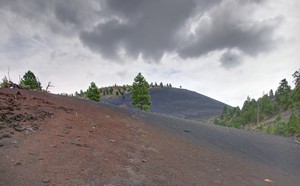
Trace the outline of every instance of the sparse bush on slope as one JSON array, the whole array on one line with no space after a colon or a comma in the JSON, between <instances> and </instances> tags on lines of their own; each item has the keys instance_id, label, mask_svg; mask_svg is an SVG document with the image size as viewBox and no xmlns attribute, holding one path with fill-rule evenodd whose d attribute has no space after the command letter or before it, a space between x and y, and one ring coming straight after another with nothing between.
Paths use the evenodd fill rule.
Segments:
<instances>
[{"instance_id":1,"label":"sparse bush on slope","mask_svg":"<svg viewBox=\"0 0 300 186\"><path fill-rule=\"evenodd\" d=\"M1 81L0 86L2 88L9 88L10 86L9 82L6 76L2 79L2 83Z\"/></svg>"}]
</instances>

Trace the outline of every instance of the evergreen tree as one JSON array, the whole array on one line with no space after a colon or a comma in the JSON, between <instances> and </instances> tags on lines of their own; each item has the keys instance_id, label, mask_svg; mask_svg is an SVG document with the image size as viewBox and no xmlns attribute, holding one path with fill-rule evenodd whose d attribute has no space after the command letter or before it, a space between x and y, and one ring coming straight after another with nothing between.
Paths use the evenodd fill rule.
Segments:
<instances>
[{"instance_id":1,"label":"evergreen tree","mask_svg":"<svg viewBox=\"0 0 300 186\"><path fill-rule=\"evenodd\" d=\"M300 134L300 118L298 117L297 116L294 112L290 117L287 126L288 124L287 128L288 126L288 132L292 134L296 134L294 133Z\"/></svg>"},{"instance_id":2,"label":"evergreen tree","mask_svg":"<svg viewBox=\"0 0 300 186\"><path fill-rule=\"evenodd\" d=\"M297 72L296 70L293 75L292 75L294 79L295 86L298 87L300 84L300 68Z\"/></svg>"},{"instance_id":3,"label":"evergreen tree","mask_svg":"<svg viewBox=\"0 0 300 186\"><path fill-rule=\"evenodd\" d=\"M230 111L227 106L226 104L223 109L223 115L222 113L221 117L225 122L229 121L231 117L230 116Z\"/></svg>"},{"instance_id":4,"label":"evergreen tree","mask_svg":"<svg viewBox=\"0 0 300 186\"><path fill-rule=\"evenodd\" d=\"M111 86L109 91L111 95L112 93L113 95L113 88ZM116 85L115 84L115 86L116 86Z\"/></svg>"},{"instance_id":5,"label":"evergreen tree","mask_svg":"<svg viewBox=\"0 0 300 186\"><path fill-rule=\"evenodd\" d=\"M300 69L293 74L295 86L294 91L293 89L291 97L293 102L293 103L296 108L300 109Z\"/></svg>"},{"instance_id":6,"label":"evergreen tree","mask_svg":"<svg viewBox=\"0 0 300 186\"><path fill-rule=\"evenodd\" d=\"M142 75L143 74L139 73L138 74L134 79L134 80L131 91L131 96L132 102L131 102L134 107L139 108L144 111L149 111L151 104L151 102L149 92L149 85L148 83Z\"/></svg>"},{"instance_id":7,"label":"evergreen tree","mask_svg":"<svg viewBox=\"0 0 300 186\"><path fill-rule=\"evenodd\" d=\"M272 88L269 92L269 96L271 99L275 96L274 95Z\"/></svg>"},{"instance_id":8,"label":"evergreen tree","mask_svg":"<svg viewBox=\"0 0 300 186\"><path fill-rule=\"evenodd\" d=\"M35 77L34 73L29 70L29 71L26 72L20 82L20 86L24 86L31 90L42 90L42 88L41 84L38 80L36 76Z\"/></svg>"},{"instance_id":9,"label":"evergreen tree","mask_svg":"<svg viewBox=\"0 0 300 186\"><path fill-rule=\"evenodd\" d=\"M89 99L95 101L99 101L100 99L100 92L98 88L94 82L92 82L88 89L87 88L86 94Z\"/></svg>"},{"instance_id":10,"label":"evergreen tree","mask_svg":"<svg viewBox=\"0 0 300 186\"><path fill-rule=\"evenodd\" d=\"M151 88L154 88L153 82L151 82L150 85Z\"/></svg>"},{"instance_id":11,"label":"evergreen tree","mask_svg":"<svg viewBox=\"0 0 300 186\"><path fill-rule=\"evenodd\" d=\"M160 88L163 88L164 87L162 82L160 82Z\"/></svg>"},{"instance_id":12,"label":"evergreen tree","mask_svg":"<svg viewBox=\"0 0 300 186\"><path fill-rule=\"evenodd\" d=\"M80 97L84 97L85 96L85 92L84 94L83 90L80 90L80 94L79 92Z\"/></svg>"},{"instance_id":13,"label":"evergreen tree","mask_svg":"<svg viewBox=\"0 0 300 186\"><path fill-rule=\"evenodd\" d=\"M290 97L291 95L290 96L291 90L291 88L286 79L283 79L280 83L280 85L277 90L275 94L276 101L277 101L279 105L283 106L284 109L287 109L291 103Z\"/></svg>"}]
</instances>

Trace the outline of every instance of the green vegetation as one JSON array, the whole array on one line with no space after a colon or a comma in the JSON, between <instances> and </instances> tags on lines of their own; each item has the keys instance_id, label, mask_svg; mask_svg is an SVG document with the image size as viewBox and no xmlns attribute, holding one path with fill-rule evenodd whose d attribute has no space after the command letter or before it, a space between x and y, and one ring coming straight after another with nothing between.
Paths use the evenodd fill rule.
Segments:
<instances>
[{"instance_id":1,"label":"green vegetation","mask_svg":"<svg viewBox=\"0 0 300 186\"><path fill-rule=\"evenodd\" d=\"M149 92L149 85L148 83L142 75L143 74L139 73L138 74L134 79L133 85L132 86L131 93L132 105L137 108L139 108L144 111L149 111L151 104L151 102Z\"/></svg>"},{"instance_id":2,"label":"green vegetation","mask_svg":"<svg viewBox=\"0 0 300 186\"><path fill-rule=\"evenodd\" d=\"M29 89L30 90L42 90L42 88L41 84L38 80L36 76L35 77L34 73L29 70L29 71L26 72L20 82L20 86L23 87L25 87Z\"/></svg>"},{"instance_id":3,"label":"green vegetation","mask_svg":"<svg viewBox=\"0 0 300 186\"><path fill-rule=\"evenodd\" d=\"M300 136L300 69L293 74L295 86L293 90L288 83L286 79L281 80L277 89L274 96L273 90L270 90L269 94L265 94L257 100L248 97L244 103L242 109L238 107L232 107L225 106L223 112L221 116L215 119L215 124L232 127L239 128L249 128L260 131L270 134L276 134L285 136L289 135L293 135Z\"/></svg>"},{"instance_id":4,"label":"green vegetation","mask_svg":"<svg viewBox=\"0 0 300 186\"><path fill-rule=\"evenodd\" d=\"M94 82L93 81L87 90L86 93L87 98L89 98L91 100L95 101L99 101L100 99L100 92L98 88Z\"/></svg>"},{"instance_id":5,"label":"green vegetation","mask_svg":"<svg viewBox=\"0 0 300 186\"><path fill-rule=\"evenodd\" d=\"M2 83L1 81L0 86L2 88L9 88L10 86L9 81L6 76L2 79Z\"/></svg>"}]
</instances>

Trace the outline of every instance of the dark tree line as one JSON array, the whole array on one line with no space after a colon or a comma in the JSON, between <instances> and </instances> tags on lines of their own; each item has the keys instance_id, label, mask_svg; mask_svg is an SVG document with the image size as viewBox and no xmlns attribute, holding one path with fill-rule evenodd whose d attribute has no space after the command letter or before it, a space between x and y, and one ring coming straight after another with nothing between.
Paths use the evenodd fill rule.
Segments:
<instances>
[{"instance_id":1,"label":"dark tree line","mask_svg":"<svg viewBox=\"0 0 300 186\"><path fill-rule=\"evenodd\" d=\"M224 106L223 112L221 116L215 119L215 124L237 128L241 128L249 124L256 124L259 130L263 130L267 133L278 134L282 135L295 134L300 135L300 115L299 117L300 109L300 69L293 74L294 80L295 88L291 90L291 87L286 79L281 80L277 89L274 95L273 90L270 90L268 94L263 95L263 96L256 100L249 97L245 100L242 108L238 107L234 107ZM276 120L265 128L263 121L276 117ZM283 120L282 114L288 111L292 112L288 120Z\"/></svg>"}]
</instances>

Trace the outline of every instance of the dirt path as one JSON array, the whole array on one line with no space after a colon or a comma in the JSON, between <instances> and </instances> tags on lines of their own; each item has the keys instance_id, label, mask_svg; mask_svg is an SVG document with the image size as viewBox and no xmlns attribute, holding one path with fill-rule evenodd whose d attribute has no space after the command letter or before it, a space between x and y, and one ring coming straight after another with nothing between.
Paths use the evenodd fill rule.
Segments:
<instances>
[{"instance_id":1,"label":"dirt path","mask_svg":"<svg viewBox=\"0 0 300 186\"><path fill-rule=\"evenodd\" d=\"M0 143L0 185L129 185L297 185L300 181L299 177L291 175L277 168L258 163L203 144L195 143L184 139L126 115L87 101L37 92L20 91L22 99L10 96L16 94L15 90L0 89L1 105L5 105L8 97L15 99L16 107L15 112L31 114L37 120L31 121L23 118L19 125L29 126L36 125L35 132L28 130L11 134L12 130L8 128L2 129ZM37 105L40 111L49 115L41 119L36 111ZM9 133L11 137L10 139L2 135Z\"/></svg>"}]
</instances>

